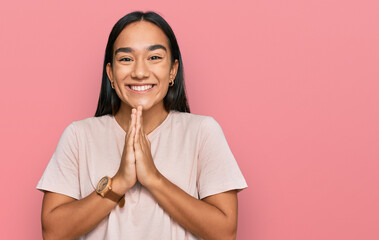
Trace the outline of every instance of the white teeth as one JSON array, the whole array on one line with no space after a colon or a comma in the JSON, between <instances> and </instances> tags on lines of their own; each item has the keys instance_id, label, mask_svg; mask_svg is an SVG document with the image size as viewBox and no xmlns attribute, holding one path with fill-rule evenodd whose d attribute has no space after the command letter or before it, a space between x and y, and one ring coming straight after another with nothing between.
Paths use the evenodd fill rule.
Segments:
<instances>
[{"instance_id":1,"label":"white teeth","mask_svg":"<svg viewBox=\"0 0 379 240\"><path fill-rule=\"evenodd\" d=\"M139 86L135 86L131 85L130 88L135 91L144 91L149 89L153 87L153 85L147 85Z\"/></svg>"}]
</instances>

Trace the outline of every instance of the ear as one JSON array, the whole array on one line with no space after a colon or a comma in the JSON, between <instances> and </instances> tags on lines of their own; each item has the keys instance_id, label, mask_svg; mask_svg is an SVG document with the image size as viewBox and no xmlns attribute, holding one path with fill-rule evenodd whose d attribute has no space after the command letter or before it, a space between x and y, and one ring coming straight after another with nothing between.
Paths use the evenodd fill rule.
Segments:
<instances>
[{"instance_id":1,"label":"ear","mask_svg":"<svg viewBox=\"0 0 379 240\"><path fill-rule=\"evenodd\" d=\"M168 80L172 81L174 80L177 74L179 63L178 59L175 59L175 62L172 64L170 72L170 79Z\"/></svg>"},{"instance_id":2,"label":"ear","mask_svg":"<svg viewBox=\"0 0 379 240\"><path fill-rule=\"evenodd\" d=\"M110 63L107 63L106 68L106 72L109 79L112 84L113 80L112 67Z\"/></svg>"}]
</instances>

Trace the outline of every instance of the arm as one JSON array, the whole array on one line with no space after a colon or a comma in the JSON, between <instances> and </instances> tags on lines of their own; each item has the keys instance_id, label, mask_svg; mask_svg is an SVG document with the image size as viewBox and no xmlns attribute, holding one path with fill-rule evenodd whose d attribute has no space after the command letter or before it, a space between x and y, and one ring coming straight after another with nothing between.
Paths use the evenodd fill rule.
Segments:
<instances>
[{"instance_id":1,"label":"arm","mask_svg":"<svg viewBox=\"0 0 379 240\"><path fill-rule=\"evenodd\" d=\"M42 207L42 230L44 239L73 239L85 234L97 226L111 211L117 204L108 198L103 198L94 191L85 198L78 200L61 194L50 192L45 192ZM130 126L125 138L125 143L121 161L120 169L112 179L112 191L121 196L136 183L135 160L133 146L133 141L134 129ZM135 123L135 115L132 114L131 125ZM120 174L127 177L120 178Z\"/></svg>"},{"instance_id":2,"label":"arm","mask_svg":"<svg viewBox=\"0 0 379 240\"><path fill-rule=\"evenodd\" d=\"M161 207L174 219L181 225L188 230L198 236L205 239L216 239L220 240L225 239L236 239L237 221L237 194L235 190L213 195L200 200L193 197L188 194L161 175L158 181L154 184L148 187L149 190L153 195Z\"/></svg>"},{"instance_id":3,"label":"arm","mask_svg":"<svg viewBox=\"0 0 379 240\"><path fill-rule=\"evenodd\" d=\"M138 181L148 189L162 208L174 219L185 228L202 238L207 239L235 239L237 226L237 196L236 191L230 191L214 195L207 197L202 200L197 199L191 196L165 178L156 168L152 158L149 140L143 130L142 109L138 108L134 143L137 177Z\"/></svg>"},{"instance_id":4,"label":"arm","mask_svg":"<svg viewBox=\"0 0 379 240\"><path fill-rule=\"evenodd\" d=\"M42 219L42 233L44 239L75 239L85 234L97 226L111 211L118 204L107 198L103 198L94 191L88 196L80 200L75 199L61 194L50 192L45 192L43 199L41 221ZM121 195L122 188L117 179L112 180L112 190Z\"/></svg>"}]
</instances>

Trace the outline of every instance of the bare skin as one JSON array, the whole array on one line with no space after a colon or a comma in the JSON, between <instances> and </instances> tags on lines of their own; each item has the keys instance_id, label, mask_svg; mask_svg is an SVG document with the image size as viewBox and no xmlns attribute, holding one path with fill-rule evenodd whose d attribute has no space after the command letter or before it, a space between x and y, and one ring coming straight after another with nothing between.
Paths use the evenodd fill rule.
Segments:
<instances>
[{"instance_id":1,"label":"bare skin","mask_svg":"<svg viewBox=\"0 0 379 240\"><path fill-rule=\"evenodd\" d=\"M150 142L146 134L154 130L167 116L168 112L164 109L163 100L170 81L175 78L178 65L177 60L171 64L168 42L163 32L153 24L142 21L126 27L115 42L114 49L127 46L134 49L133 53L126 53L116 54L113 64L107 66L107 71L110 81L114 83L116 92L122 101L119 112L115 116L116 120L126 132L124 147L119 168L112 181L112 190L121 195L125 194L137 181L150 191L160 206L176 221L187 230L204 239L235 239L237 226L237 196L236 191L230 191L210 196L200 200L193 197L172 183L161 174L155 166L151 153ZM114 202L100 196L94 191L88 196L79 200L57 193L45 192L42 209L42 223L44 239L74 239L88 232L94 228L118 205ZM154 87L149 94L137 95L126 86L143 83L154 84ZM152 53L147 47L157 43L165 47L166 51L159 49ZM159 56L159 60L151 58L151 54Z\"/></svg>"},{"instance_id":2,"label":"bare skin","mask_svg":"<svg viewBox=\"0 0 379 240\"><path fill-rule=\"evenodd\" d=\"M205 239L231 239L235 238L237 221L237 198L235 190L211 196L202 200L199 200L191 196L165 178L155 167L151 153L149 140L144 132L143 126L142 107L138 107L137 112L136 129L134 137L134 151L135 155L137 180L150 191L163 209L180 224L185 228L197 235Z\"/></svg>"}]
</instances>

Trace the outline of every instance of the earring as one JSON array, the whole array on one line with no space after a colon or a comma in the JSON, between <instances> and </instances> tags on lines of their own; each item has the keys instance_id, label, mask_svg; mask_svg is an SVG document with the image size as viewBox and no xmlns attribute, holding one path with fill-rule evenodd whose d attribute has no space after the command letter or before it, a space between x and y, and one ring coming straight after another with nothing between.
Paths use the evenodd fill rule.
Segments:
<instances>
[{"instance_id":1,"label":"earring","mask_svg":"<svg viewBox=\"0 0 379 240\"><path fill-rule=\"evenodd\" d=\"M111 82L111 86L113 90L114 88L114 82Z\"/></svg>"},{"instance_id":2,"label":"earring","mask_svg":"<svg viewBox=\"0 0 379 240\"><path fill-rule=\"evenodd\" d=\"M172 80L169 84L170 88L171 87L174 85L174 81Z\"/></svg>"}]
</instances>

